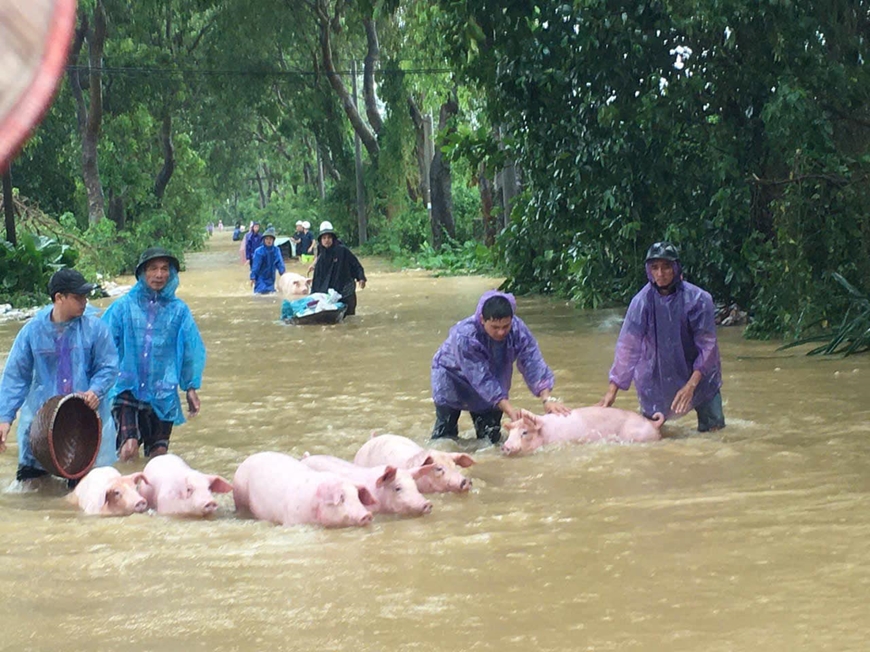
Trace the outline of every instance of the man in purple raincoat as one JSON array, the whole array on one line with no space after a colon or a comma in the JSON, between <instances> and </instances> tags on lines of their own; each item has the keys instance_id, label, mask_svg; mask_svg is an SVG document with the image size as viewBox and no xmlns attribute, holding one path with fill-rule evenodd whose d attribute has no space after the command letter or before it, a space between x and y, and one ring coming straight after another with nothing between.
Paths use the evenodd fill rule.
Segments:
<instances>
[{"instance_id":1,"label":"man in purple raincoat","mask_svg":"<svg viewBox=\"0 0 870 652\"><path fill-rule=\"evenodd\" d=\"M501 438L501 418L504 413L511 419L519 418L518 411L508 401L514 362L532 393L541 399L546 412L568 414L571 410L550 394L554 385L554 375L543 359L536 340L522 320L515 315L516 305L513 295L489 290L481 297L474 315L459 322L452 327L446 340L435 354L431 368L431 382L437 417L431 438L458 438L458 419L462 410L469 411L479 440L488 437L495 444Z\"/></svg>"},{"instance_id":2,"label":"man in purple raincoat","mask_svg":"<svg viewBox=\"0 0 870 652\"><path fill-rule=\"evenodd\" d=\"M659 242L651 246L646 257L646 271L649 282L631 301L616 346L614 361L609 376L609 388L599 405L611 407L619 390L627 390L633 379L643 414L649 418L659 411L668 419L680 416L695 408L698 416L698 430L702 432L718 430L725 426L720 389L722 384L720 359L717 341L713 302L709 293L683 280L677 247L668 242Z\"/></svg>"}]
</instances>

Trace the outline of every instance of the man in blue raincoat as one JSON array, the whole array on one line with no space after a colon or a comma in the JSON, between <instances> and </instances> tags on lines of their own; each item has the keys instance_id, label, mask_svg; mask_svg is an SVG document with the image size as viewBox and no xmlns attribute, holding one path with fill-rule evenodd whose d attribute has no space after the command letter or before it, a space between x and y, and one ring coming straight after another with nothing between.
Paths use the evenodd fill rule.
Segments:
<instances>
[{"instance_id":1,"label":"man in blue raincoat","mask_svg":"<svg viewBox=\"0 0 870 652\"><path fill-rule=\"evenodd\" d=\"M117 446L120 459L124 461L136 459L141 444L147 457L167 453L172 427L186 422L177 390L185 391L189 413L192 418L201 410L197 391L201 386L206 357L205 345L188 306L175 296L179 283L179 261L162 247L152 247L144 251L135 270L137 282L129 292L109 306L104 315L119 352L120 368L117 381L111 392L112 412L118 429Z\"/></svg>"},{"instance_id":2,"label":"man in blue raincoat","mask_svg":"<svg viewBox=\"0 0 870 652\"><path fill-rule=\"evenodd\" d=\"M431 368L431 382L437 417L431 438L458 438L458 419L462 410L470 412L478 439L489 438L494 444L500 440L502 414L513 420L519 417L519 411L511 405L509 398L514 361L531 392L541 400L546 413L568 414L570 409L550 394L554 385L554 375L545 362L535 339L525 324L516 314L516 304L513 295L490 290L481 297L474 315L459 322L452 327L446 340L435 354Z\"/></svg>"},{"instance_id":3,"label":"man in blue raincoat","mask_svg":"<svg viewBox=\"0 0 870 652\"><path fill-rule=\"evenodd\" d=\"M274 246L276 235L274 228L268 228L263 235L262 245L254 252L253 261L251 266L250 279L256 294L266 294L275 292L275 276L276 270L280 276L285 273L286 269L280 249Z\"/></svg>"},{"instance_id":4,"label":"man in blue raincoat","mask_svg":"<svg viewBox=\"0 0 870 652\"><path fill-rule=\"evenodd\" d=\"M253 221L250 230L248 233L244 244L245 248L245 257L249 267L252 266L254 252L262 245L262 236L260 232L260 225L258 221Z\"/></svg>"},{"instance_id":5,"label":"man in blue raincoat","mask_svg":"<svg viewBox=\"0 0 870 652\"><path fill-rule=\"evenodd\" d=\"M111 405L107 397L118 373L118 354L108 328L97 316L86 311L87 297L95 287L78 272L71 269L61 269L51 277L48 290L53 304L42 310L23 326L14 341L0 381L0 452L4 451L11 424L20 409L17 437L19 448L19 463L16 476L19 482L43 476L46 472L32 454L30 443L31 424L40 407L52 396L81 393L86 403L99 413L104 427L102 444L96 460L96 466L110 465L116 461Z\"/></svg>"},{"instance_id":6,"label":"man in blue raincoat","mask_svg":"<svg viewBox=\"0 0 870 652\"><path fill-rule=\"evenodd\" d=\"M725 426L720 390L722 383L720 358L716 332L714 303L709 293L683 279L678 249L671 242L658 242L651 246L646 256L646 271L649 282L631 301L616 346L614 361L609 374L609 388L598 405L611 406L619 390L627 390L634 381L643 414L649 418L659 411L668 419L684 415L694 408L698 414L698 431L715 431Z\"/></svg>"}]
</instances>

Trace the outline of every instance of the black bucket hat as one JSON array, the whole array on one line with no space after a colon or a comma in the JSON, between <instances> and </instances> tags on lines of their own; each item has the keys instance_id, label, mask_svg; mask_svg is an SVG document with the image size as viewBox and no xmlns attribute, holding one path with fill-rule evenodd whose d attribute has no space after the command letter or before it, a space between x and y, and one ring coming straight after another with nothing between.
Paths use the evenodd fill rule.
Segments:
<instances>
[{"instance_id":1,"label":"black bucket hat","mask_svg":"<svg viewBox=\"0 0 870 652\"><path fill-rule=\"evenodd\" d=\"M180 265L178 259L165 249L161 247L150 247L143 252L140 257L135 271L135 275L138 280L147 262L159 258L165 258L169 260L171 265L175 268L176 272L180 272Z\"/></svg>"},{"instance_id":2,"label":"black bucket hat","mask_svg":"<svg viewBox=\"0 0 870 652\"><path fill-rule=\"evenodd\" d=\"M672 262L679 262L679 252L677 247L672 243L665 241L657 242L650 246L646 255L645 262L657 259L666 260Z\"/></svg>"}]
</instances>

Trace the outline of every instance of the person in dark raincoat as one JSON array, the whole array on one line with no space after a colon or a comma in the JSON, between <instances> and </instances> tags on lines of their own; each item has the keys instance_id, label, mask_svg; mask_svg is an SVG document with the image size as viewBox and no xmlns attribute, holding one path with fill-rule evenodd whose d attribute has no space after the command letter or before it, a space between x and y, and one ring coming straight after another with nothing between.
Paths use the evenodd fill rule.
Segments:
<instances>
[{"instance_id":1,"label":"person in dark raincoat","mask_svg":"<svg viewBox=\"0 0 870 652\"><path fill-rule=\"evenodd\" d=\"M275 292L275 274L276 270L281 276L285 273L286 269L280 249L274 246L276 231L272 228L268 228L263 235L263 243L254 254L250 275L255 294L266 294Z\"/></svg>"},{"instance_id":2,"label":"person in dark raincoat","mask_svg":"<svg viewBox=\"0 0 870 652\"><path fill-rule=\"evenodd\" d=\"M346 315L354 315L357 304L356 289L356 282L362 290L366 285L366 279L364 269L357 258L338 238L330 222L324 221L320 226L318 237L318 254L314 266L314 272L311 288L312 293L318 292L325 293L331 288L341 295L341 300L347 307Z\"/></svg>"},{"instance_id":3,"label":"person in dark raincoat","mask_svg":"<svg viewBox=\"0 0 870 652\"><path fill-rule=\"evenodd\" d=\"M509 401L514 361L531 392L541 400L546 413L568 414L571 410L551 394L554 384L554 375L545 362L535 339L525 324L516 314L516 303L513 295L490 290L480 298L475 314L455 324L431 362L431 383L437 418L431 438L458 438L458 419L462 410L470 412L478 439L489 438L494 444L500 440L502 413L512 420L519 418L519 412Z\"/></svg>"},{"instance_id":4,"label":"person in dark raincoat","mask_svg":"<svg viewBox=\"0 0 870 652\"><path fill-rule=\"evenodd\" d=\"M714 304L709 293L683 279L678 250L671 242L659 242L651 246L646 257L646 272L649 283L631 300L616 346L614 361L609 374L609 388L598 405L611 406L619 390L627 390L634 381L643 414L649 418L659 411L668 419L683 415L693 409L698 413L698 431L712 431L725 427L720 389L722 384L721 365L716 333Z\"/></svg>"},{"instance_id":5,"label":"person in dark raincoat","mask_svg":"<svg viewBox=\"0 0 870 652\"><path fill-rule=\"evenodd\" d=\"M113 418L117 426L117 449L121 461L129 461L138 457L140 444L144 446L144 454L149 457L167 453L172 427L186 422L177 390L185 392L189 415L196 416L201 408L197 391L201 386L206 359L206 349L190 309L176 294L179 283L179 261L162 247L152 247L143 251L135 271L137 282L129 292L110 305L103 315L118 349L120 371L111 393Z\"/></svg>"}]
</instances>

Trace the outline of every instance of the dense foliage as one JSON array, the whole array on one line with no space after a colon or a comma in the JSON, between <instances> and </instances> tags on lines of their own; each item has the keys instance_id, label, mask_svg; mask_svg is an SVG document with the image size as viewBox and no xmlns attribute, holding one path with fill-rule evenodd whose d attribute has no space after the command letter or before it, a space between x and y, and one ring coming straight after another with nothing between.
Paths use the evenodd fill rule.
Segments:
<instances>
[{"instance_id":1,"label":"dense foliage","mask_svg":"<svg viewBox=\"0 0 870 652\"><path fill-rule=\"evenodd\" d=\"M80 250L79 265L90 275L130 270L141 248L159 242L179 254L201 246L207 222L261 221L289 233L297 220L331 220L345 240L409 264L455 272L500 270L514 291L555 293L591 307L625 302L643 282L642 258L650 242L669 238L681 247L687 278L709 289L718 303L736 302L751 311L754 335L809 335L814 325L837 322L849 307L849 298L836 290L835 273L861 288L870 286L870 218L864 209L870 192L870 80L866 66L870 13L867 0L816 3L787 0L638 0L438 0L260 0L164 0L131 4L113 0L80 1L78 27L67 77L45 122L12 167L15 186L62 227L57 239Z\"/></svg>"}]
</instances>

